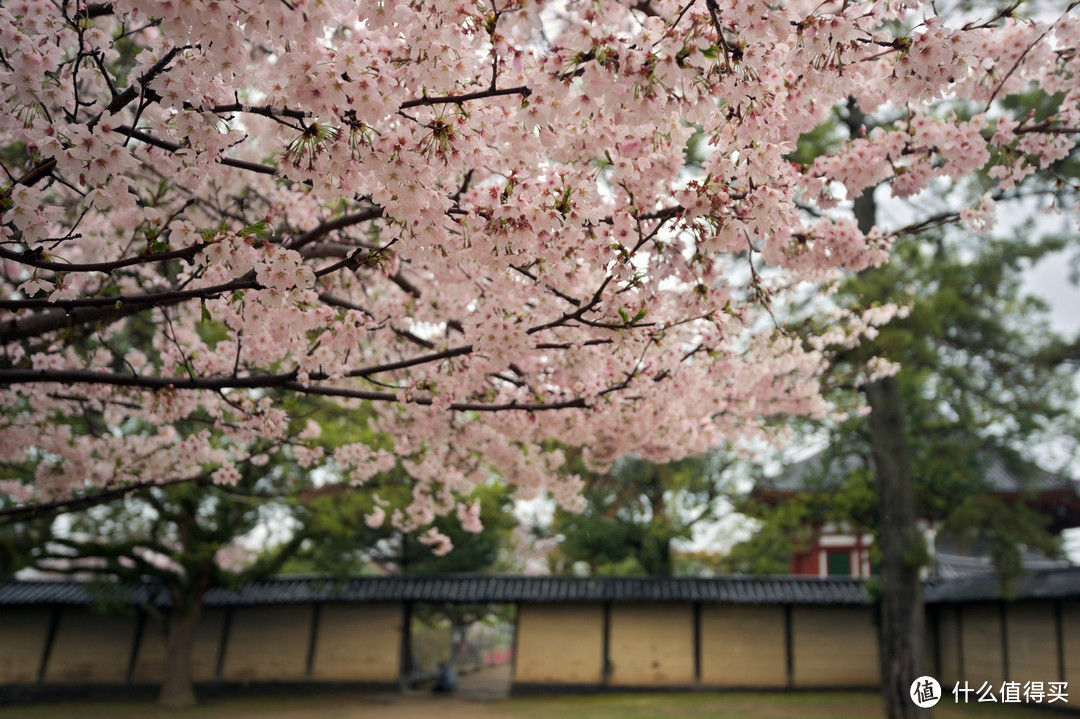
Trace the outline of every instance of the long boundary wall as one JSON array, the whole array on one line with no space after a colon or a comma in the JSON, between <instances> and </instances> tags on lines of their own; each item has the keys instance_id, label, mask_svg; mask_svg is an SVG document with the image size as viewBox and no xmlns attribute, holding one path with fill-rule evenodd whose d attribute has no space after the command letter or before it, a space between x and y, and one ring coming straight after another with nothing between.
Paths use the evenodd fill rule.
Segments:
<instances>
[{"instance_id":1,"label":"long boundary wall","mask_svg":"<svg viewBox=\"0 0 1080 719\"><path fill-rule=\"evenodd\" d=\"M400 674L405 605L393 603L336 604L306 603L269 606L212 608L205 609L197 629L192 658L193 679L200 683L255 684L259 683L338 682L395 686ZM0 607L0 697L5 686L57 686L144 685L160 683L165 673L165 618L135 611L127 614L100 614L84 607Z\"/></svg>"},{"instance_id":2,"label":"long boundary wall","mask_svg":"<svg viewBox=\"0 0 1080 719\"><path fill-rule=\"evenodd\" d=\"M877 631L870 606L751 605L697 603L569 602L518 604L513 674L515 690L672 688L767 689L874 688L879 682ZM197 682L244 684L296 682L392 685L400 681L410 605L404 602L312 602L281 605L207 608L194 641L193 670ZM162 616L140 612L102 616L82 607L2 606L0 610L0 688L32 687L149 685L160 681L164 672L164 628ZM1071 599L931 605L928 609L928 671L947 687L964 680L972 684L1038 681L1080 683L1080 598Z\"/></svg>"},{"instance_id":3,"label":"long boundary wall","mask_svg":"<svg viewBox=\"0 0 1080 719\"><path fill-rule=\"evenodd\" d=\"M978 688L986 681L999 690L1003 682L1068 682L1072 684L1080 682L1080 599L936 604L929 609L932 660L928 667L944 686L952 687L959 681Z\"/></svg>"},{"instance_id":4,"label":"long boundary wall","mask_svg":"<svg viewBox=\"0 0 1080 719\"><path fill-rule=\"evenodd\" d=\"M877 635L869 606L746 605L674 603L536 604L519 604L514 682L515 690L529 692L578 687L634 688L801 689L826 688L875 688L879 682Z\"/></svg>"},{"instance_id":5,"label":"long boundary wall","mask_svg":"<svg viewBox=\"0 0 1080 719\"><path fill-rule=\"evenodd\" d=\"M587 686L612 688L821 689L874 689L880 684L878 633L871 607L862 606L600 603L584 605L519 605L515 689L528 692ZM1080 599L935 604L928 607L927 671L949 688L959 681L978 687L987 681L998 690L1004 682L1059 682L1080 683Z\"/></svg>"}]
</instances>

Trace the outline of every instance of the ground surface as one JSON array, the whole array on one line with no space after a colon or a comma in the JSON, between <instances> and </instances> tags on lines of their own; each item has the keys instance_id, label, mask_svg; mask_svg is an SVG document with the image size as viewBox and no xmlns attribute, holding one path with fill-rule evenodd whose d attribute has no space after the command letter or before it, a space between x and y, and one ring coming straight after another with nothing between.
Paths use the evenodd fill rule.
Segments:
<instances>
[{"instance_id":1,"label":"ground surface","mask_svg":"<svg viewBox=\"0 0 1080 719\"><path fill-rule=\"evenodd\" d=\"M846 719L881 717L879 697L866 693L699 693L629 694L484 700L476 696L439 697L427 694L405 696L345 694L305 696L283 696L216 700L187 711L163 711L146 702L74 702L0 708L1 719L307 719L312 716L321 719L661 719ZM977 704L957 708L948 696L934 711L935 719L964 719L982 717L993 719L1051 719L1061 715L1031 708Z\"/></svg>"}]
</instances>

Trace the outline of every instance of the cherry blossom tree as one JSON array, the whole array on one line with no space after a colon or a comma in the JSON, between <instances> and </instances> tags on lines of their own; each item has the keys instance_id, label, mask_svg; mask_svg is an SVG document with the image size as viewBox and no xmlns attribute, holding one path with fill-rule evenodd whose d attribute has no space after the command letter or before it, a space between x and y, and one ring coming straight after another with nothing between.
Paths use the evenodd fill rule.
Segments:
<instances>
[{"instance_id":1,"label":"cherry blossom tree","mask_svg":"<svg viewBox=\"0 0 1080 719\"><path fill-rule=\"evenodd\" d=\"M846 200L878 184L900 197L986 169L998 185L970 206L923 221L990 225L997 204L1021 192L1024 179L1073 151L1078 129L1080 23L1064 5L1038 21L1017 16L1019 4L954 18L913 1L640 0L636 2L253 0L78 3L65 0L15 0L0 7L2 321L0 458L11 512L203 477L228 485L267 442L311 468L332 463L336 474L358 484L399 462L418 481L411 506L384 520L413 528L455 508L456 498L495 471L527 493L546 490L571 507L581 482L556 478L561 456L541 451L542 441L585 447L600 465L632 451L649 460L672 459L766 433L771 416L827 413L817 380L827 353L785 332L785 305L792 295L827 286L838 273L883 263L900 228L860 230ZM385 448L352 443L324 453L296 407L305 396L376 410L372 429L390 440ZM788 159L798 138L847 102L889 121L807 165ZM890 309L839 315L817 347L850 346L890 317ZM1058 111L1044 119L1003 115L1000 100L1033 87L1059 98ZM88 415L97 431L76 432ZM889 371L877 362L864 377Z\"/></svg>"}]
</instances>

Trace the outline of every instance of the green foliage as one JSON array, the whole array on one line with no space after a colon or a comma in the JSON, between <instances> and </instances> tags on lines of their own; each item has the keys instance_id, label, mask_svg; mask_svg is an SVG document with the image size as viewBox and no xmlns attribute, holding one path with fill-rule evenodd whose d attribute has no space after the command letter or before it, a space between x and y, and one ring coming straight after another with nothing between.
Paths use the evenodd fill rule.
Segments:
<instances>
[{"instance_id":1,"label":"green foliage","mask_svg":"<svg viewBox=\"0 0 1080 719\"><path fill-rule=\"evenodd\" d=\"M1060 540L1047 532L1050 517L1029 505L1007 503L985 494L976 494L963 498L949 514L943 531L956 538L965 546L983 545L1002 578L1006 594L1010 595L1015 588L1015 581L1023 572L1022 548L1027 548L1048 556L1059 556L1061 552Z\"/></svg>"},{"instance_id":2,"label":"green foliage","mask_svg":"<svg viewBox=\"0 0 1080 719\"><path fill-rule=\"evenodd\" d=\"M329 573L339 576L366 574L378 570L413 574L476 573L500 571L511 533L517 523L512 513L512 494L504 484L494 482L476 487L466 501L479 501L483 532L477 533L465 532L455 515L437 517L432 525L451 540L455 549L444 556L437 556L430 547L420 541L421 531L406 532L391 526L388 521L377 527L369 527L365 520L376 508L376 493L385 506L387 516L407 505L411 498L412 480L399 467L378 488L350 489L335 485L312 499L309 504L313 525L312 537L298 555L283 566L282 573Z\"/></svg>"},{"instance_id":3,"label":"green foliage","mask_svg":"<svg viewBox=\"0 0 1080 719\"><path fill-rule=\"evenodd\" d=\"M787 155L788 159L801 165L809 165L819 156L838 150L842 142L846 139L847 135L842 126L835 117L831 118L820 123L811 130L800 136L795 151Z\"/></svg>"},{"instance_id":4,"label":"green foliage","mask_svg":"<svg viewBox=\"0 0 1080 719\"><path fill-rule=\"evenodd\" d=\"M871 357L884 357L901 365L899 375L919 514L943 523L943 533L987 548L1006 584L1021 570L1020 555L1025 546L1050 556L1060 556L1060 542L1048 532L1038 513L1022 502L1010 505L987 495L986 471L990 461L1004 461L1020 476L1033 471L1022 455L1036 444L1053 438L1075 443L1080 434L1072 408L1076 397L1072 371L1044 358L1060 356L1066 343L1047 327L1045 302L1024 293L1022 275L1030 265L1065 246L1061 239L1030 240L1022 233L1010 239L978 239L957 235L929 234L900 240L891 263L847 279L839 294L853 306L872 307L889 302L910 305L910 314L883 327L874 339L839 354L833 369L834 400L850 407L859 403L848 378ZM828 476L809 478L808 494L775 506L751 503L743 509L764 523L758 535L733 552L731 566L747 569L775 567L784 541L798 542L799 520L814 523L842 520L870 531L877 531L877 510L869 439L864 418L855 417L828 428L830 448L823 462Z\"/></svg>"},{"instance_id":5,"label":"green foliage","mask_svg":"<svg viewBox=\"0 0 1080 719\"><path fill-rule=\"evenodd\" d=\"M557 510L552 531L563 538L553 559L556 571L570 572L576 563L585 562L595 575L672 576L677 567L673 545L677 540L691 540L694 525L714 519L726 508L722 501L730 492L725 473L734 463L719 452L660 465L635 457L621 458L606 473L591 471L582 460L580 451L568 451L567 470L583 477L585 508L580 514Z\"/></svg>"},{"instance_id":6,"label":"green foliage","mask_svg":"<svg viewBox=\"0 0 1080 719\"><path fill-rule=\"evenodd\" d=\"M48 515L5 526L0 526L0 582L10 578L17 572L32 565L32 554L35 548L42 546L51 534L52 515ZM0 495L0 509L8 505Z\"/></svg>"},{"instance_id":7,"label":"green foliage","mask_svg":"<svg viewBox=\"0 0 1080 719\"><path fill-rule=\"evenodd\" d=\"M301 481L292 466L280 460L263 466L240 464L240 480L229 488L198 481L139 490L114 500L59 514L51 513L34 520L4 523L0 528L0 543L10 569L31 566L53 572L85 574L89 571L100 581L116 580L134 582L152 578L162 582L177 606L187 607L200 601L205 590L218 586L235 587L275 571L289 554L297 549L305 536L304 507L291 499ZM281 521L286 514L293 518L292 536L255 561L233 566L221 561L221 551L236 551L236 541L274 517Z\"/></svg>"},{"instance_id":8,"label":"green foliage","mask_svg":"<svg viewBox=\"0 0 1080 719\"><path fill-rule=\"evenodd\" d=\"M479 502L483 531L478 533L465 531L455 515L437 517L431 525L451 540L454 549L441 557L420 540L422 531L404 531L385 522L376 528L368 526L365 519L378 506L382 506L388 517L410 503L413 481L398 465L378 487L350 488L334 485L312 497L309 503L313 525L311 535L299 552L281 567L281 574L331 574L342 578L370 573L438 574L499 572L505 569L511 534L518 523L513 514L512 493L503 483L493 482L477 486L465 500ZM433 605L419 604L413 608L416 628L448 625L459 628L484 618L505 620L508 607L464 604ZM381 504L376 506L376 493Z\"/></svg>"},{"instance_id":9,"label":"green foliage","mask_svg":"<svg viewBox=\"0 0 1080 719\"><path fill-rule=\"evenodd\" d=\"M853 308L870 308L892 303L911 307L907 318L895 319L856 349L839 351L831 374L832 398L839 407L853 409L863 404L850 378L873 356L901 364L900 385L919 514L943 523L943 531L961 541L986 546L1006 585L1020 571L1020 553L1027 546L1050 556L1060 556L1060 544L1025 500L1010 505L987 495L986 464L1004 459L1019 475L1032 471L1021 455L1049 438L1076 447L1080 431L1073 409L1076 398L1074 374L1059 361L1076 349L1048 329L1045 303L1023 291L1023 273L1033 264L1063 249L1073 238L1036 238L1031 223L1010 237L989 239L932 228L898 238L889 264L847 277L837 296L841 303ZM728 567L748 571L780 569L785 542L797 548L806 524L842 521L876 532L878 515L870 442L865 419L855 416L847 421L825 427L831 444L824 460L829 477L809 478L811 492L777 504L748 501L741 509L763 523L757 535L732 551ZM847 136L872 128L857 106L852 104L802 137L790 159L806 165ZM1002 107L1017 120L1045 121L1057 111L1063 96L1032 90L1002 99ZM1075 153L1039 173L1033 185L1061 204L1062 177L1080 177L1080 162ZM869 227L877 219L872 189L854 203L861 226ZM984 175L955 191L986 192L994 184ZM973 110L959 101L941 110L967 118ZM935 198L928 196L921 209L931 211ZM873 120L886 127L894 120L878 117Z\"/></svg>"},{"instance_id":10,"label":"green foliage","mask_svg":"<svg viewBox=\"0 0 1080 719\"><path fill-rule=\"evenodd\" d=\"M718 562L718 572L725 574L749 574L758 576L789 573L791 566L791 554L808 550L812 539L813 525L811 518L814 510L808 506L809 495L774 506L745 502L738 509L748 516L760 515L761 524L749 538L735 545Z\"/></svg>"}]
</instances>

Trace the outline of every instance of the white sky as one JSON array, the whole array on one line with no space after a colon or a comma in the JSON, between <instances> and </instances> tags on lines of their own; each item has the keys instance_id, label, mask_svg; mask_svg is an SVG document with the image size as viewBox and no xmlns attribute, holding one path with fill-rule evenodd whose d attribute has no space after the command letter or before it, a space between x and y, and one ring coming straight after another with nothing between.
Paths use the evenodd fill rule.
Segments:
<instances>
[{"instance_id":1,"label":"white sky","mask_svg":"<svg viewBox=\"0 0 1080 719\"><path fill-rule=\"evenodd\" d=\"M1056 254L1042 261L1030 271L1027 278L1029 291L1044 298L1051 303L1051 321L1054 329L1066 337L1073 337L1080 333L1080 288L1069 281L1069 263L1079 250L1074 249Z\"/></svg>"},{"instance_id":2,"label":"white sky","mask_svg":"<svg viewBox=\"0 0 1080 719\"><path fill-rule=\"evenodd\" d=\"M1051 304L1051 321L1053 329L1067 338L1076 337L1080 332L1080 289L1069 280L1070 269L1069 262L1080 250L1074 250L1061 252L1043 260L1027 274L1027 288L1031 293L1043 297ZM1080 564L1080 528L1064 531L1065 548L1067 556L1073 563ZM1080 473L1074 471L1070 473L1074 479L1080 479ZM1075 369L1078 381L1080 381L1080 364Z\"/></svg>"}]
</instances>

